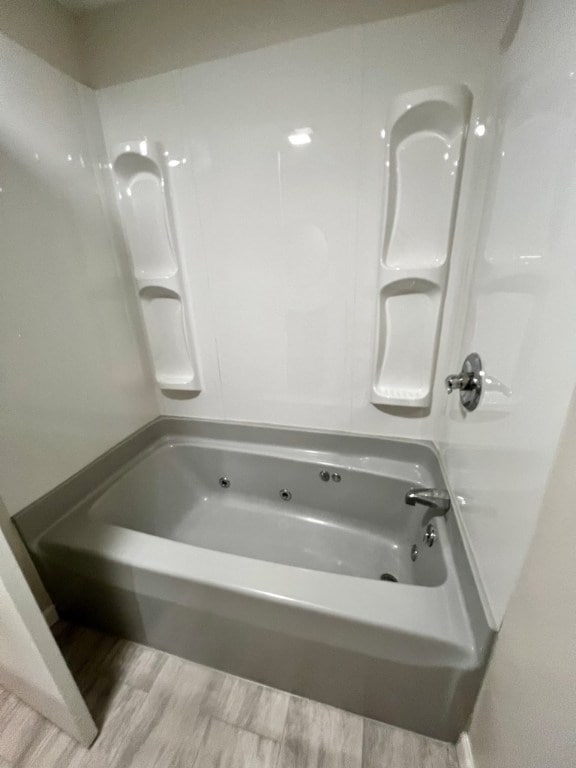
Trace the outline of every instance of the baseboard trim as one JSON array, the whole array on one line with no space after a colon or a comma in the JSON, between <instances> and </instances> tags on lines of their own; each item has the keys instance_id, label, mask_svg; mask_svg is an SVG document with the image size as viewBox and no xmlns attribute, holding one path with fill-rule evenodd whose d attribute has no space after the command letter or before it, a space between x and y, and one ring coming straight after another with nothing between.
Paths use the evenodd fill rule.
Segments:
<instances>
[{"instance_id":1,"label":"baseboard trim","mask_svg":"<svg viewBox=\"0 0 576 768\"><path fill-rule=\"evenodd\" d=\"M475 768L471 745L468 733L464 731L461 734L456 745L456 752L460 768Z\"/></svg>"},{"instance_id":2,"label":"baseboard trim","mask_svg":"<svg viewBox=\"0 0 576 768\"><path fill-rule=\"evenodd\" d=\"M43 614L46 621L50 627L54 626L59 620L59 616L56 608L52 603L43 610Z\"/></svg>"}]
</instances>

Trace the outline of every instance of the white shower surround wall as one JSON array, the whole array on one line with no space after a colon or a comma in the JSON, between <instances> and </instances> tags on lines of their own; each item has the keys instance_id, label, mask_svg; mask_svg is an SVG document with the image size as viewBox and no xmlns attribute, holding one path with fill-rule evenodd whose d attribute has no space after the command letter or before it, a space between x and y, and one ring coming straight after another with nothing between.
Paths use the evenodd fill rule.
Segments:
<instances>
[{"instance_id":1,"label":"white shower surround wall","mask_svg":"<svg viewBox=\"0 0 576 768\"><path fill-rule=\"evenodd\" d=\"M454 365L454 350L460 339L460 307L466 296L471 247L479 227L491 134L473 129L487 123L498 60L498 47L509 16L509 3L466 2L358 27L350 27L100 90L97 96L108 152L125 140L161 141L174 163L167 168L188 292L192 301L196 339L202 358L203 391L198 398L158 393L161 414L435 440L440 431L446 400L442 379ZM437 86L448 88L467 87L473 97L446 293L443 324L429 406L408 408L371 403L378 293L387 171L386 128L399 95ZM481 580L492 559L489 550L477 558L477 574ZM306 128L311 142L295 147L288 138ZM476 543L472 535L467 543L474 558ZM484 590L488 601L500 599ZM499 548L498 536L489 546Z\"/></svg>"},{"instance_id":2,"label":"white shower surround wall","mask_svg":"<svg viewBox=\"0 0 576 768\"><path fill-rule=\"evenodd\" d=\"M381 136L399 94L434 86L466 83L475 96L475 109L482 110L501 21L474 2L361 26L345 28L98 91L98 100L109 150L127 139L159 140L176 162L167 171L179 227L178 234L188 278L198 345L202 357L203 391L200 398L160 396L161 413L408 437L432 437L432 417L427 411L412 419L392 408L371 406L374 340L386 168L386 139ZM464 195L481 158L475 146L469 146L463 181ZM300 129L311 128L310 143L293 147L288 137ZM454 244L455 257L463 246L457 231ZM410 47L418 39L418 56Z\"/></svg>"},{"instance_id":3,"label":"white shower surround wall","mask_svg":"<svg viewBox=\"0 0 576 768\"><path fill-rule=\"evenodd\" d=\"M486 163L489 176L482 226L472 259L475 269L469 294L455 307L454 328L463 327L463 339L452 347L450 369L457 371L466 352L479 351L489 380L480 407L473 413L463 412L454 396L446 402L436 436L451 487L460 500L462 527L497 624L501 622L532 538L576 377L576 356L572 350L576 333L576 305L574 301L574 244L576 240L576 148L574 138L576 119L576 56L573 43L574 5L558 0L544 4L530 0L516 5L511 32L503 38L512 44L500 58L501 71L486 127L492 153Z\"/></svg>"}]
</instances>

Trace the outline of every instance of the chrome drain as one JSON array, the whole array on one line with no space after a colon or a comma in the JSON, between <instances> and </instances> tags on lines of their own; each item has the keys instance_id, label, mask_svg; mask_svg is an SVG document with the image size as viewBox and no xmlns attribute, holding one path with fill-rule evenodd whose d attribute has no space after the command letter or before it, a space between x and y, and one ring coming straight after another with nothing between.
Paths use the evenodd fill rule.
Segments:
<instances>
[{"instance_id":1,"label":"chrome drain","mask_svg":"<svg viewBox=\"0 0 576 768\"><path fill-rule=\"evenodd\" d=\"M226 489L231 487L231 482L229 478L225 476L221 477L220 477L218 482L221 487Z\"/></svg>"},{"instance_id":2,"label":"chrome drain","mask_svg":"<svg viewBox=\"0 0 576 768\"><path fill-rule=\"evenodd\" d=\"M283 489L279 491L280 498L284 501L290 501L292 497L292 496L291 492L287 489Z\"/></svg>"}]
</instances>

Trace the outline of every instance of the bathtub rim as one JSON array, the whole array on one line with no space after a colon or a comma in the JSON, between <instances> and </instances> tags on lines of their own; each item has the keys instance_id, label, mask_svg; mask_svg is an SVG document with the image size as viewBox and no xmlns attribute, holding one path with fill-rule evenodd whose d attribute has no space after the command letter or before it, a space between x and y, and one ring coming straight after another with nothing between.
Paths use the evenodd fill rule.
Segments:
<instances>
[{"instance_id":1,"label":"bathtub rim","mask_svg":"<svg viewBox=\"0 0 576 768\"><path fill-rule=\"evenodd\" d=\"M115 588L133 587L135 577L139 580L137 593L189 607L190 590L205 589L259 602L262 611L288 608L312 622L341 622L345 627L354 629L354 638L349 648L342 640L332 638L333 644L374 656L414 664L416 655L421 666L452 666L462 669L476 669L481 664L485 649L477 646L458 593L458 582L453 578L434 588L388 583L284 565L206 549L105 523L89 523L80 514L74 519L64 519L38 541L33 552L44 568L56 576L62 562L64 570L98 582L98 564L105 564L107 571L105 583ZM290 622L287 618L283 631L290 632ZM291 627L294 636L302 636L296 627ZM390 644L397 640L392 654Z\"/></svg>"},{"instance_id":2,"label":"bathtub rim","mask_svg":"<svg viewBox=\"0 0 576 768\"><path fill-rule=\"evenodd\" d=\"M12 519L25 542L33 541L91 494L94 489L103 485L112 475L116 475L119 467L124 467L161 440L182 437L203 438L203 430L229 431L253 433L264 438L269 437L268 444L274 444L274 437L287 436L293 448L302 448L298 440L307 439L329 440L346 439L369 444L402 448L421 456L431 458L439 482L445 482L438 451L433 441L365 435L357 433L255 423L168 416L160 416L152 420L113 446L58 485L13 515ZM215 438L207 436L206 439L223 439L229 441L246 442L240 438L227 437ZM264 446L267 442L249 441Z\"/></svg>"}]
</instances>

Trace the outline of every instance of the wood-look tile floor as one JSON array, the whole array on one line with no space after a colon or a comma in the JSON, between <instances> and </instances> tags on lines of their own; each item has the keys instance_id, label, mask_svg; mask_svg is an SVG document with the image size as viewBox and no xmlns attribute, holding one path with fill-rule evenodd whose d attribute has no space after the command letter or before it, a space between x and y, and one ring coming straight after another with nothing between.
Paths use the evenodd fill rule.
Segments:
<instances>
[{"instance_id":1,"label":"wood-look tile floor","mask_svg":"<svg viewBox=\"0 0 576 768\"><path fill-rule=\"evenodd\" d=\"M458 768L453 746L207 668L149 648L75 626L60 624L54 633L101 731L95 744L87 751L12 695L0 689L0 768Z\"/></svg>"}]
</instances>

